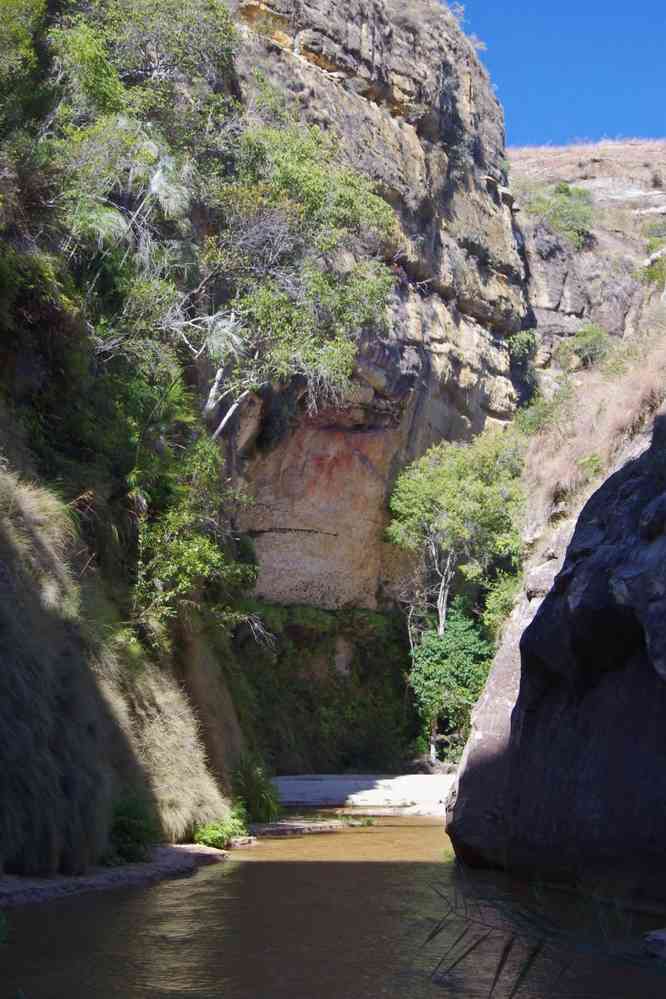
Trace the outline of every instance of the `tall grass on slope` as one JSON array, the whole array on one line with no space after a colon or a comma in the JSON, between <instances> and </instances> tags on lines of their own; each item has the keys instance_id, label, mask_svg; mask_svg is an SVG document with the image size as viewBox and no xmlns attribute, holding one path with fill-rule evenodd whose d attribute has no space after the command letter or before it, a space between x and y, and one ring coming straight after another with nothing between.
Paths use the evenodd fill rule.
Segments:
<instances>
[{"instance_id":1,"label":"tall grass on slope","mask_svg":"<svg viewBox=\"0 0 666 999\"><path fill-rule=\"evenodd\" d=\"M22 483L5 470L0 477L0 705L0 864L17 873L46 874L56 871L77 872L99 856L105 844L112 793L110 773L99 752L98 741L106 735L105 710L85 658L85 649L74 628L77 611L77 591L66 565L66 552L74 530L66 508L50 493Z\"/></svg>"},{"instance_id":2,"label":"tall grass on slope","mask_svg":"<svg viewBox=\"0 0 666 999\"><path fill-rule=\"evenodd\" d=\"M6 469L0 469L0 842L0 870L26 874L77 873L106 854L113 813L130 788L139 788L159 820L159 835L174 841L189 836L197 826L225 815L229 808L209 769L195 713L167 663L160 668L147 662L129 665L120 646L99 637L96 619L81 620L80 585L68 563L69 554L80 545L70 511L53 493L24 482Z\"/></svg>"},{"instance_id":3,"label":"tall grass on slope","mask_svg":"<svg viewBox=\"0 0 666 999\"><path fill-rule=\"evenodd\" d=\"M666 319L654 325L652 335L619 344L600 366L573 375L552 403L548 404L543 427L537 431L528 444L525 467L526 485L531 498L530 517L535 523L545 523L559 512L566 512L571 498L606 474L623 447L643 429L666 398Z\"/></svg>"}]
</instances>

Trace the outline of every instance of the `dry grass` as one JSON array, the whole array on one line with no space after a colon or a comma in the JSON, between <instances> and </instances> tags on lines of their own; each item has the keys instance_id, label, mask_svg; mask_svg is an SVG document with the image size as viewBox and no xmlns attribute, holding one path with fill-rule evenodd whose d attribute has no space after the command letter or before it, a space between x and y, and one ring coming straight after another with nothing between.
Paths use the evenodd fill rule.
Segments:
<instances>
[{"instance_id":1,"label":"dry grass","mask_svg":"<svg viewBox=\"0 0 666 999\"><path fill-rule=\"evenodd\" d=\"M147 775L165 835L172 843L191 838L196 827L221 819L228 814L228 806L208 767L198 722L191 705L171 674L150 667L139 677L132 692L133 726L138 754Z\"/></svg>"},{"instance_id":2,"label":"dry grass","mask_svg":"<svg viewBox=\"0 0 666 999\"><path fill-rule=\"evenodd\" d=\"M620 345L602 367L575 375L569 396L565 397L549 425L532 439L528 449L525 475L527 492L530 497L529 534L534 534L556 514L569 512L572 499L579 499L581 491L591 492L613 466L625 445L649 424L651 418L666 398L666 317L654 313L650 335Z\"/></svg>"},{"instance_id":3,"label":"dry grass","mask_svg":"<svg viewBox=\"0 0 666 999\"><path fill-rule=\"evenodd\" d=\"M175 841L190 833L195 825L224 816L228 807L209 769L195 714L187 697L168 668L128 666L121 647L113 644L109 633L102 642L96 620L81 620L81 588L67 561L72 550L81 546L70 511L53 493L20 480L4 463L0 471L0 803L0 870L26 874L79 873L105 852L113 800L141 787L152 797L166 837ZM87 587L101 586L94 578Z\"/></svg>"},{"instance_id":4,"label":"dry grass","mask_svg":"<svg viewBox=\"0 0 666 999\"><path fill-rule=\"evenodd\" d=\"M666 170L666 139L606 139L593 143L580 143L564 146L511 147L506 152L516 176L537 179L547 183L570 179L583 179L583 174L589 175L601 172L608 177L633 177L637 180L650 179L655 170Z\"/></svg>"},{"instance_id":5,"label":"dry grass","mask_svg":"<svg viewBox=\"0 0 666 999\"><path fill-rule=\"evenodd\" d=\"M62 559L73 528L65 508L47 492L23 484L5 471L0 474L0 704L0 801L0 845L3 864L21 873L77 872L94 859L105 846L111 795L111 775L96 744L106 735L106 715L86 660L86 649L71 627L75 604L75 586Z\"/></svg>"}]
</instances>

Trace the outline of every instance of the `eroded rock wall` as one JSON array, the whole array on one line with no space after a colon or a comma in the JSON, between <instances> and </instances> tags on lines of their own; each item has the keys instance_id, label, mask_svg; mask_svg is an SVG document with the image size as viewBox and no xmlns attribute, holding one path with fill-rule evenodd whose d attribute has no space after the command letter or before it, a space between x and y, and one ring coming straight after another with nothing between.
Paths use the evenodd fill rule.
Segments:
<instances>
[{"instance_id":1,"label":"eroded rock wall","mask_svg":"<svg viewBox=\"0 0 666 999\"><path fill-rule=\"evenodd\" d=\"M527 312L524 268L517 241L511 198L505 193L503 116L484 68L450 12L435 2L399 3L395 0L329 2L325 0L274 0L268 3L240 3L236 10L244 35L239 69L245 93L252 92L254 66L260 65L267 78L292 99L302 119L336 133L348 162L372 178L395 210L405 238L405 253L395 265L396 287L388 336L362 344L353 392L341 407L310 417L301 402L291 403L291 431L262 450L254 445L277 402L265 399L251 417L258 427L241 457L256 503L245 525L255 537L260 567L258 596L283 603L307 602L330 608L346 606L377 607L389 596L400 569L383 541L388 496L398 470L438 439L466 439L489 423L505 424L515 411L517 400L504 335L521 327Z\"/></svg>"},{"instance_id":2,"label":"eroded rock wall","mask_svg":"<svg viewBox=\"0 0 666 999\"><path fill-rule=\"evenodd\" d=\"M666 793L665 670L666 631L664 559L666 436L663 414L656 419L653 441L640 436L624 456L617 471L589 498L578 518L562 526L539 555L546 560L528 575L525 593L512 618L488 686L478 707L457 790L449 803L449 830L460 856L473 864L489 864L532 876L661 900L666 897L666 880L661 873L661 844L666 833L663 800Z\"/></svg>"},{"instance_id":3,"label":"eroded rock wall","mask_svg":"<svg viewBox=\"0 0 666 999\"><path fill-rule=\"evenodd\" d=\"M611 474L600 488L590 483L561 497L551 495L549 504L529 495L526 531L530 548L523 588L506 628L486 687L473 715L471 734L447 811L447 825L459 856L470 863L620 894L665 899L666 881L659 876L658 843L663 836L663 654L663 561L664 417L658 414L651 443L654 409L661 398L662 359L656 336L664 321L661 287L642 284L638 275L646 263L647 225L666 217L662 174L666 144L633 142L565 149L512 151L512 175L518 183L567 183L586 188L593 197L594 223L591 239L579 253L541 221L519 212L527 265L529 298L539 339L539 379L545 387L559 341L593 321L613 335L642 343L646 368L642 372L639 352L621 380L607 379L598 404L618 422L587 436L574 424L563 424L573 440L559 438L563 454L570 460L606 443L604 433L616 434ZM577 374L570 385L585 409L587 380Z\"/></svg>"},{"instance_id":4,"label":"eroded rock wall","mask_svg":"<svg viewBox=\"0 0 666 999\"><path fill-rule=\"evenodd\" d=\"M538 367L548 370L559 342L592 322L614 337L634 337L644 328L650 307L661 295L641 281L640 273L646 262L646 241L650 224L666 218L666 194L663 162L666 154L665 143L613 142L593 146L509 150L511 177L517 197L515 207L527 272L527 289L530 311L529 323L539 334ZM577 250L570 240L554 231L543 219L530 215L526 208L535 192L551 189L560 182L586 192L591 199L592 219L590 238Z\"/></svg>"}]
</instances>

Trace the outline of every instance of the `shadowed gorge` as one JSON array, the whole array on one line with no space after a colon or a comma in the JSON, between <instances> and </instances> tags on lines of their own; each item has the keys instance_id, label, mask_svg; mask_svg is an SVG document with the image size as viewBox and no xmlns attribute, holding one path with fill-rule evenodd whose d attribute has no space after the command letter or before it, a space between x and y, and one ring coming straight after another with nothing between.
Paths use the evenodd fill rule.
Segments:
<instances>
[{"instance_id":1,"label":"shadowed gorge","mask_svg":"<svg viewBox=\"0 0 666 999\"><path fill-rule=\"evenodd\" d=\"M0 910L0 956L12 996L195 996L235 999L475 996L656 996L666 942L641 939L662 917L633 917L633 904L663 911L666 774L666 141L623 140L558 147L507 149L503 111L460 5L427 0L5 0L0 27ZM153 884L209 865L186 883ZM116 886L116 896L72 896Z\"/></svg>"}]
</instances>

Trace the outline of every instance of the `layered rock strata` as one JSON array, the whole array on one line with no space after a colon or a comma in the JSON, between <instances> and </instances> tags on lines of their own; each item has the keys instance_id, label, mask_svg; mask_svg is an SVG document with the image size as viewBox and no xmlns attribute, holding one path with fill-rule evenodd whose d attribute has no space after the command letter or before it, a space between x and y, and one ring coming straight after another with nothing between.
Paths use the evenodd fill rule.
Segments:
<instances>
[{"instance_id":1,"label":"layered rock strata","mask_svg":"<svg viewBox=\"0 0 666 999\"><path fill-rule=\"evenodd\" d=\"M257 592L262 597L284 603L307 602L330 608L352 605L373 608L383 603L398 576L393 554L382 542L388 496L398 470L438 439L466 439L489 423L507 423L517 403L504 336L520 327L526 315L524 268L516 237L511 199L504 187L504 137L502 113L484 69L451 13L435 2L405 3L389 0L330 2L326 0L273 0L269 3L241 3L236 10L245 35L240 61L241 82L247 93L253 86L252 70L258 62L269 80L292 99L303 120L334 132L349 163L369 176L395 210L404 236L405 252L395 264L396 284L389 335L362 345L353 391L342 406L310 417L298 399L263 399L251 418L255 430L247 435L244 472L256 501L245 527L254 535L261 569ZM280 405L290 413L291 432L262 450L255 447Z\"/></svg>"}]
</instances>

